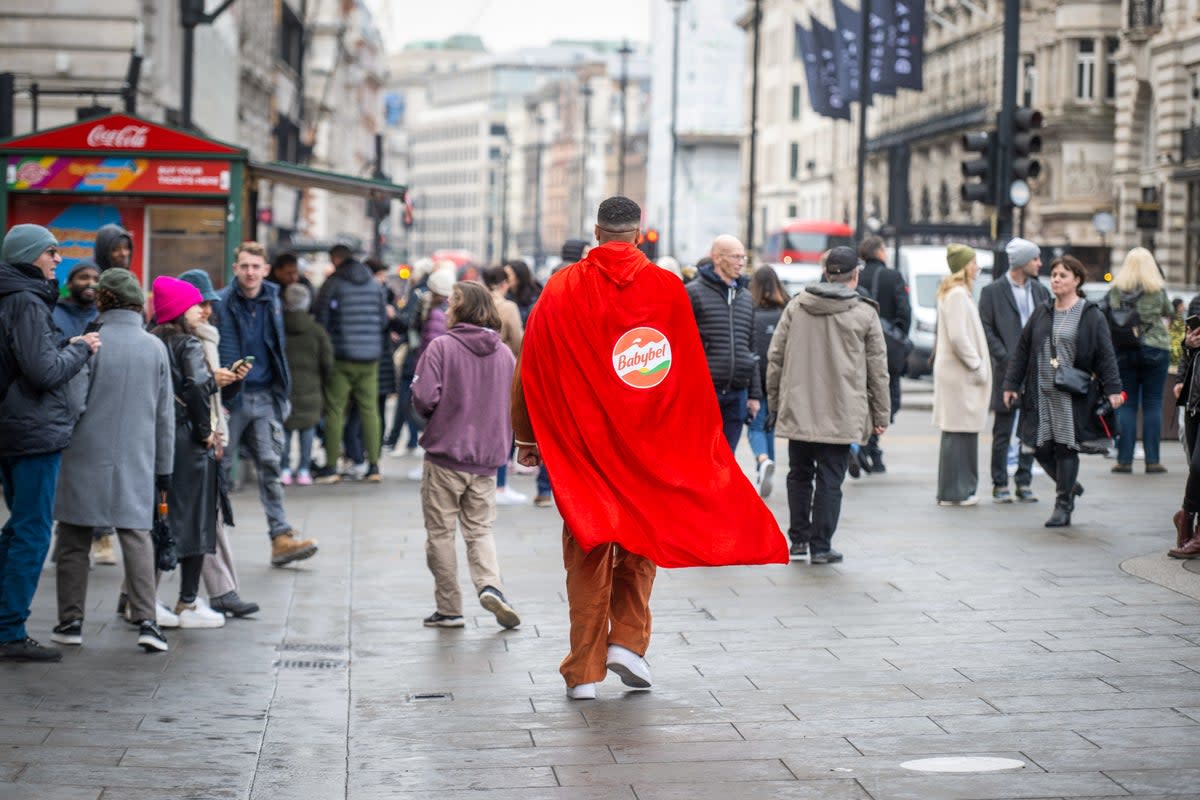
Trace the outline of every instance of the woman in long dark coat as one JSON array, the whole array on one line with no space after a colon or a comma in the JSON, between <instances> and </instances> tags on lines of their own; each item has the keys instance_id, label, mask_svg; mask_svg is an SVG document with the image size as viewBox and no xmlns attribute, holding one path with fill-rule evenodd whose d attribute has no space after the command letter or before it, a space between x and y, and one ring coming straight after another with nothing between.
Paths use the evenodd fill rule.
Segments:
<instances>
[{"instance_id":1,"label":"woman in long dark coat","mask_svg":"<svg viewBox=\"0 0 1200 800\"><path fill-rule=\"evenodd\" d=\"M219 464L214 453L219 437L213 426L212 399L217 390L214 378L207 364L202 343L193 333L202 320L201 308L202 296L196 287L179 279L164 276L155 279L153 286L156 327L152 332L166 343L170 365L176 415L174 469L168 498L168 523L176 544L181 574L179 598L174 610L181 628L209 628L222 626L226 618L197 598L205 556L216 552Z\"/></svg>"},{"instance_id":2,"label":"woman in long dark coat","mask_svg":"<svg viewBox=\"0 0 1200 800\"><path fill-rule=\"evenodd\" d=\"M1056 479L1056 505L1046 527L1069 527L1075 498L1084 492L1078 481L1079 454L1088 441L1098 439L1095 407L1105 395L1114 409L1122 405L1121 383L1107 320L1100 308L1085 298L1080 287L1087 276L1081 262L1070 256L1062 256L1051 264L1051 289L1054 300L1036 308L1024 328L1004 380L1004 401L1009 407L1021 400L1019 432L1022 447L1031 447L1047 475ZM1099 378L1098 390L1094 379L1090 393L1084 397L1059 390L1054 384L1055 362L1077 367ZM1023 384L1026 390L1022 397L1017 393Z\"/></svg>"}]
</instances>

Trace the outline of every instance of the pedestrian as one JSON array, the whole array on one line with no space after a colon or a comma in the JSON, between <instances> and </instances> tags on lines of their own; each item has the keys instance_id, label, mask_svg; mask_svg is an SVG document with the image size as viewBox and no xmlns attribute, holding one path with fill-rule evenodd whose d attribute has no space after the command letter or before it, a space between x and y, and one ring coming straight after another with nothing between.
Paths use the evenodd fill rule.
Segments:
<instances>
[{"instance_id":1,"label":"pedestrian","mask_svg":"<svg viewBox=\"0 0 1200 800\"><path fill-rule=\"evenodd\" d=\"M128 619L138 628L137 643L147 652L165 652L169 645L157 622L154 548L151 538L155 492L169 489L174 462L175 406L168 354L162 342L143 329L144 296L137 278L126 269L110 268L99 279L98 298L100 337L103 347L91 361L85 411L76 426L72 440L63 453L54 510L57 525L56 572L58 624L50 636L58 644L81 645L86 614L90 551L94 528L116 529L124 562Z\"/></svg>"},{"instance_id":2,"label":"pedestrian","mask_svg":"<svg viewBox=\"0 0 1200 800\"><path fill-rule=\"evenodd\" d=\"M111 268L119 268L131 270L134 244L132 235L119 224L111 223L102 226L97 230L94 246L94 260L101 273Z\"/></svg>"},{"instance_id":3,"label":"pedestrian","mask_svg":"<svg viewBox=\"0 0 1200 800\"><path fill-rule=\"evenodd\" d=\"M1187 333L1182 345L1174 393L1177 402L1184 410L1184 444L1188 459L1189 471L1181 508L1172 518L1177 535L1174 547L1167 552L1170 557L1180 559L1200 558L1200 536L1196 531L1196 514L1200 512L1200 362L1200 294L1192 299L1187 311Z\"/></svg>"},{"instance_id":4,"label":"pedestrian","mask_svg":"<svg viewBox=\"0 0 1200 800\"><path fill-rule=\"evenodd\" d=\"M594 699L597 684L610 669L630 688L649 689L652 680L645 656L652 632L649 600L657 567L782 563L787 558L779 526L722 442L721 422L716 403L695 401L713 390L687 293L675 276L655 266L636 248L642 211L634 201L618 195L601 202L593 232L599 243L583 260L559 271L549 281L527 323L519 373L513 385L513 415L519 462L531 467L545 461L553 478L564 525L562 537L570 627L570 651L560 666L570 699Z\"/></svg>"},{"instance_id":5,"label":"pedestrian","mask_svg":"<svg viewBox=\"0 0 1200 800\"><path fill-rule=\"evenodd\" d=\"M484 283L492 297L500 320L499 335L512 354L519 359L523 333L520 311L515 303L506 297L511 284L507 271L501 265L485 269L483 275ZM496 505L519 505L527 502L529 498L506 484L509 470L508 459L499 468L496 478ZM512 447L510 442L510 456Z\"/></svg>"},{"instance_id":6,"label":"pedestrian","mask_svg":"<svg viewBox=\"0 0 1200 800\"><path fill-rule=\"evenodd\" d=\"M288 251L281 251L271 261L271 267L267 279L278 287L280 294L289 286L296 283L303 285L309 292L311 296L315 297L316 293L312 284L308 277L301 271L299 258L295 253Z\"/></svg>"},{"instance_id":7,"label":"pedestrian","mask_svg":"<svg viewBox=\"0 0 1200 800\"><path fill-rule=\"evenodd\" d=\"M412 388L413 407L427 422L421 441L425 453L421 491L422 508L427 536L427 564L435 579L435 612L423 621L426 627L464 627L462 597L457 577L455 529L461 526L472 582L481 605L505 628L517 627L521 620L504 596L493 533L496 516L496 470L508 460L512 438L509 392L516 360L499 338L500 319L490 294L479 282L458 282L451 291L447 334L431 342L418 362Z\"/></svg>"},{"instance_id":8,"label":"pedestrian","mask_svg":"<svg viewBox=\"0 0 1200 800\"><path fill-rule=\"evenodd\" d=\"M59 298L52 312L54 322L64 339L82 335L89 324L95 320L99 313L97 306L97 285L101 274L93 262L84 260L73 265L68 274L66 287L67 294Z\"/></svg>"},{"instance_id":9,"label":"pedestrian","mask_svg":"<svg viewBox=\"0 0 1200 800\"><path fill-rule=\"evenodd\" d=\"M820 564L841 562L844 555L831 547L842 504L842 486L848 466L851 442L863 443L872 432L882 437L890 422L890 397L885 345L875 302L857 292L859 272L856 252L848 246L838 246L823 255L822 281L808 286L789 301L779 321L768 352L767 388L768 404L775 419L776 435L787 439L789 458L788 489L790 558Z\"/></svg>"},{"instance_id":10,"label":"pedestrian","mask_svg":"<svg viewBox=\"0 0 1200 800\"><path fill-rule=\"evenodd\" d=\"M27 635L25 625L51 540L54 501L62 451L66 448L83 409L86 389L86 363L100 347L100 336L93 331L63 342L50 315L58 297L56 269L61 260L58 242L48 229L34 224L18 224L9 230L0 245L0 483L10 515L0 532L0 661L60 661L62 651L41 645Z\"/></svg>"},{"instance_id":11,"label":"pedestrian","mask_svg":"<svg viewBox=\"0 0 1200 800\"><path fill-rule=\"evenodd\" d=\"M286 485L310 486L313 482L310 467L317 426L322 416L325 387L331 379L333 370L333 349L327 333L316 321L309 312L311 296L304 287L295 284L284 289L286 344L287 360L292 380L290 398L291 412L284 424L285 430L281 461L281 482ZM290 468L293 434L298 441L298 458L295 469Z\"/></svg>"},{"instance_id":12,"label":"pedestrian","mask_svg":"<svg viewBox=\"0 0 1200 800\"><path fill-rule=\"evenodd\" d=\"M217 515L219 499L218 474L220 468L216 453L218 438L211 404L218 387L205 359L203 346L194 333L201 320L202 295L193 284L168 276L160 276L152 283L156 325L152 331L166 346L172 381L175 422L174 462L167 498L167 523L175 542L180 572L180 589L173 613L178 617L180 628L213 628L224 626L226 616L213 610L198 595L205 556L215 554Z\"/></svg>"},{"instance_id":13,"label":"pedestrian","mask_svg":"<svg viewBox=\"0 0 1200 800\"><path fill-rule=\"evenodd\" d=\"M758 414L762 391L754 350L753 305L743 272L746 262L743 244L731 235L720 235L713 242L711 248L712 266L701 269L698 279L686 286L702 341L722 420L724 435L731 450L735 451L745 422Z\"/></svg>"},{"instance_id":14,"label":"pedestrian","mask_svg":"<svg viewBox=\"0 0 1200 800\"><path fill-rule=\"evenodd\" d=\"M366 481L378 483L382 480L379 463L382 446L378 405L381 343L387 324L385 292L368 267L354 258L349 246L339 244L330 249L330 257L335 269L321 288L315 303L315 318L329 334L334 353L334 371L325 389L325 442L326 464L314 477L317 483L332 484L340 482L341 476L338 470L348 402L352 399L361 416L368 467L365 476Z\"/></svg>"},{"instance_id":15,"label":"pedestrian","mask_svg":"<svg viewBox=\"0 0 1200 800\"><path fill-rule=\"evenodd\" d=\"M933 424L942 431L938 472L937 501L939 506L971 506L977 504L978 472L978 433L986 426L992 379L990 357L984 330L973 297L974 280L980 270L973 247L953 243L947 246L946 257L951 273L940 282L937 294L937 337L934 360Z\"/></svg>"},{"instance_id":16,"label":"pedestrian","mask_svg":"<svg viewBox=\"0 0 1200 800\"><path fill-rule=\"evenodd\" d=\"M528 317L542 290L541 286L535 279L527 263L519 258L505 262L504 266L509 275L511 284L508 297L517 304L520 313L523 327L527 322Z\"/></svg>"},{"instance_id":17,"label":"pedestrian","mask_svg":"<svg viewBox=\"0 0 1200 800\"><path fill-rule=\"evenodd\" d=\"M893 325L895 329L907 335L911 327L912 313L908 287L902 273L886 265L886 246L883 238L871 235L863 239L857 251L863 264L859 278L859 287L865 287L878 305L880 319ZM872 433L867 442L860 450L859 465L864 471L877 474L886 472L882 451L878 445L878 436ZM889 373L889 383L891 418L893 422L901 406L901 384L902 372Z\"/></svg>"},{"instance_id":18,"label":"pedestrian","mask_svg":"<svg viewBox=\"0 0 1200 800\"><path fill-rule=\"evenodd\" d=\"M1160 457L1163 394L1170 362L1170 337L1164 320L1172 318L1173 311L1160 270L1152 254L1144 248L1136 247L1129 252L1117 272L1108 297L1110 316L1114 323L1113 336L1121 382L1127 396L1125 404L1117 414L1118 435L1117 446L1117 462L1112 468L1113 473L1131 473L1137 436L1139 404L1141 412L1145 470L1146 474L1160 474L1168 472ZM1132 309L1133 315L1124 325L1128 332L1122 337L1115 312L1122 308Z\"/></svg>"},{"instance_id":19,"label":"pedestrian","mask_svg":"<svg viewBox=\"0 0 1200 800\"><path fill-rule=\"evenodd\" d=\"M979 315L987 341L992 368L993 382L991 409L994 414L990 465L993 503L1013 503L1013 493L1008 490L1008 456L1017 424L1018 410L1006 406L1003 399L1003 380L1023 329L1036 308L1051 301L1050 292L1038 279L1042 264L1039 247L1032 242L1017 236L1005 246L1009 269L1003 279L993 281L983 288L979 302ZM1024 503L1038 502L1032 486L1033 449L1018 448L1017 467L1014 479L1016 501Z\"/></svg>"},{"instance_id":20,"label":"pedestrian","mask_svg":"<svg viewBox=\"0 0 1200 800\"><path fill-rule=\"evenodd\" d=\"M385 440L385 447L390 449L392 458L422 455L418 440L421 426L412 411L410 387L418 355L420 339L419 321L423 304L423 299L428 293L428 282L433 266L432 260L428 258L417 259L413 265L407 292L402 302L397 301L397 313L394 326L401 336L395 360L398 364L397 399L389 432ZM402 447L399 441L406 425L408 429L406 442Z\"/></svg>"},{"instance_id":21,"label":"pedestrian","mask_svg":"<svg viewBox=\"0 0 1200 800\"><path fill-rule=\"evenodd\" d=\"M203 346L206 364L213 375L217 390L211 398L211 414L216 435L215 454L218 464L222 459L229 437L227 416L222 405L222 390L228 391L232 396L241 388L238 384L251 368L245 363L237 372L221 367L219 357L219 330L213 323L213 317L219 298L206 271L196 268L182 273L180 279L195 286L201 294L200 320L192 332ZM224 476L218 471L218 511L216 519L216 551L205 558L201 574L211 610L233 617L246 617L259 611L259 605L252 601L243 600L238 593L238 581L231 541L225 527L234 525L227 488L224 484Z\"/></svg>"},{"instance_id":22,"label":"pedestrian","mask_svg":"<svg viewBox=\"0 0 1200 800\"><path fill-rule=\"evenodd\" d=\"M753 324L755 357L761 385L765 387L769 347L778 322L789 299L787 291L773 268L765 265L755 270L750 279L750 291L754 307ZM755 483L761 498L769 497L773 488L773 476L776 468L775 455L775 432L773 427L768 429L766 425L769 415L769 403L764 399L757 412L750 421L747 437L756 461Z\"/></svg>"},{"instance_id":23,"label":"pedestrian","mask_svg":"<svg viewBox=\"0 0 1200 800\"><path fill-rule=\"evenodd\" d=\"M319 550L316 540L303 538L287 521L283 505L283 490L280 478L283 423L290 413L290 375L285 354L285 338L278 287L264 281L267 271L264 247L253 241L240 244L235 250L234 281L220 292L221 313L219 321L221 361L229 367L244 357L254 357L253 364L238 393L224 399L229 412L229 442L223 455L222 466L227 479L239 447L245 444L257 468L259 495L268 521L271 544L271 565L280 566L313 556Z\"/></svg>"},{"instance_id":24,"label":"pedestrian","mask_svg":"<svg viewBox=\"0 0 1200 800\"><path fill-rule=\"evenodd\" d=\"M1100 391L1115 410L1123 403L1120 378L1105 315L1100 308L1086 299L1081 288L1087 277L1083 265L1072 256L1063 256L1052 261L1050 278L1053 301L1036 307L1022 333L1003 381L1004 401L1009 409L1020 403L1019 437L1023 447L1035 449L1035 457L1056 484L1056 504L1046 527L1069 527L1076 497L1084 493L1078 478L1081 443L1095 438L1090 430L1095 426L1095 391L1081 396L1056 387L1056 373L1064 367L1074 367L1099 378Z\"/></svg>"}]
</instances>

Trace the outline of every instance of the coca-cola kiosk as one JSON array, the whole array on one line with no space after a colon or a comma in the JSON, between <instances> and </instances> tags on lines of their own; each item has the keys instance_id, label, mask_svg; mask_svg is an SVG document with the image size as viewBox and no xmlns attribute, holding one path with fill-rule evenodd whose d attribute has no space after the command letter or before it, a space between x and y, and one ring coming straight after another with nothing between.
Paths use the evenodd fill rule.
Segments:
<instances>
[{"instance_id":1,"label":"coca-cola kiosk","mask_svg":"<svg viewBox=\"0 0 1200 800\"><path fill-rule=\"evenodd\" d=\"M17 223L35 223L48 227L60 242L63 262L58 271L60 282L77 261L94 259L95 232L105 224L117 223L129 231L135 244L131 268L147 287L158 275L176 275L192 268L206 269L217 287L225 285L235 246L243 237L247 152L240 148L124 114L112 114L0 142L0 159L6 171L0 191L0 217L6 230Z\"/></svg>"}]
</instances>

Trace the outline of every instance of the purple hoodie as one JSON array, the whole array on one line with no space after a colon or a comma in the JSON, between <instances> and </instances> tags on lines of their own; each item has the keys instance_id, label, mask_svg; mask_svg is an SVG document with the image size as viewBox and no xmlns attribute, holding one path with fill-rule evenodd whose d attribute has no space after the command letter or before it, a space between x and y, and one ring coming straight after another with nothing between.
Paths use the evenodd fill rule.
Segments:
<instances>
[{"instance_id":1,"label":"purple hoodie","mask_svg":"<svg viewBox=\"0 0 1200 800\"><path fill-rule=\"evenodd\" d=\"M414 410L429 421L419 441L431 463L447 468L479 475L495 475L498 468L507 461L512 441L510 410L510 394L516 360L495 330L459 323L444 334L430 341L418 360L412 384L412 401Z\"/></svg>"}]
</instances>

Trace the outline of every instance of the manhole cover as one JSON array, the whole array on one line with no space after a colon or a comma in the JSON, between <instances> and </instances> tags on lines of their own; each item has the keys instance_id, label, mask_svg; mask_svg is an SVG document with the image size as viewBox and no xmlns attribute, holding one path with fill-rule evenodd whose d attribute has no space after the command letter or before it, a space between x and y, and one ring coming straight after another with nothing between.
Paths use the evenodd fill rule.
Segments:
<instances>
[{"instance_id":1,"label":"manhole cover","mask_svg":"<svg viewBox=\"0 0 1200 800\"><path fill-rule=\"evenodd\" d=\"M334 644L302 643L292 643L288 642L280 645L276 650L280 652L307 652L330 653L340 653L345 649L342 645Z\"/></svg>"},{"instance_id":2,"label":"manhole cover","mask_svg":"<svg viewBox=\"0 0 1200 800\"><path fill-rule=\"evenodd\" d=\"M295 660L290 659L274 661L274 666L279 669L340 669L346 667L346 662L339 660Z\"/></svg>"},{"instance_id":3,"label":"manhole cover","mask_svg":"<svg viewBox=\"0 0 1200 800\"><path fill-rule=\"evenodd\" d=\"M921 772L952 773L965 773L990 772L1024 768L1025 762L1013 759L990 757L939 757L905 761L899 766L909 770Z\"/></svg>"}]
</instances>

